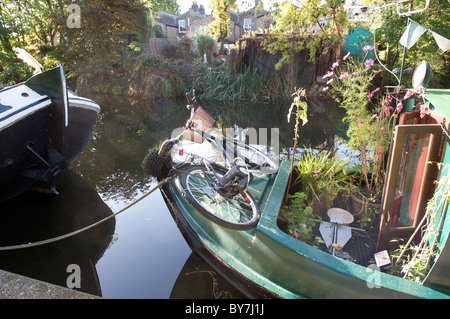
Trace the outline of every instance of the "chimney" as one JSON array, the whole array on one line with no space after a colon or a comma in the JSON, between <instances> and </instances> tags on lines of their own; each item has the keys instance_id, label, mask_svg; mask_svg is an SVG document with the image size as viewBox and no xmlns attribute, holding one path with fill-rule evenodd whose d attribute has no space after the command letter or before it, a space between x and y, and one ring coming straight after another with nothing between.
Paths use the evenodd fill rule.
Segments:
<instances>
[{"instance_id":1,"label":"chimney","mask_svg":"<svg viewBox=\"0 0 450 319\"><path fill-rule=\"evenodd\" d=\"M204 4L203 6L201 3L200 8L198 12L204 15L205 15L205 11Z\"/></svg>"}]
</instances>

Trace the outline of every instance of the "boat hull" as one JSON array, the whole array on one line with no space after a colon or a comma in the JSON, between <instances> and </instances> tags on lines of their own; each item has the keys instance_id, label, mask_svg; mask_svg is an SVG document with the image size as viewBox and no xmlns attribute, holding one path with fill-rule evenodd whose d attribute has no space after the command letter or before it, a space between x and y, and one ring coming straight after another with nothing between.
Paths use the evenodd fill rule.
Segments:
<instances>
[{"instance_id":1,"label":"boat hull","mask_svg":"<svg viewBox=\"0 0 450 319\"><path fill-rule=\"evenodd\" d=\"M15 196L27 190L31 187L44 192L57 193L54 187L56 181L62 170L71 164L85 148L91 136L100 108L94 101L80 97L65 88L65 79L62 67L58 67L36 79L32 78L26 82L0 91L0 200L5 200ZM52 79L59 76L59 82Z\"/></svg>"},{"instance_id":2,"label":"boat hull","mask_svg":"<svg viewBox=\"0 0 450 319\"><path fill-rule=\"evenodd\" d=\"M274 179L264 181L253 179L258 184L253 186L262 210L261 219L257 227L248 231L234 231L215 224L202 216L186 202L176 186L176 179L172 179L164 192L170 201L169 207L177 223L187 229L192 239L198 241L197 245L201 247L238 277L243 279L246 283L264 292L265 296L275 296L283 298L449 298L447 295L413 282L383 273L373 268L367 268L333 256L295 239L280 230L276 223L289 175L289 162L284 162L280 167L280 171Z\"/></svg>"}]
</instances>

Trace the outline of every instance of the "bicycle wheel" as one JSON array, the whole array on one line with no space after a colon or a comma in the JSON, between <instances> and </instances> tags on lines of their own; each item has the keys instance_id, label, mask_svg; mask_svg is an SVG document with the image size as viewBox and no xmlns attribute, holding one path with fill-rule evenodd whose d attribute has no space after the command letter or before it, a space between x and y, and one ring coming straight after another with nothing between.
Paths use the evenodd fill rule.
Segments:
<instances>
[{"instance_id":1,"label":"bicycle wheel","mask_svg":"<svg viewBox=\"0 0 450 319\"><path fill-rule=\"evenodd\" d=\"M277 172L279 167L277 163L265 153L252 146L236 140L224 139L223 142L224 148L227 153L232 155L233 159L239 158L245 162L249 167L250 171L254 173L273 174Z\"/></svg>"},{"instance_id":2,"label":"bicycle wheel","mask_svg":"<svg viewBox=\"0 0 450 319\"><path fill-rule=\"evenodd\" d=\"M197 211L210 220L224 227L236 230L247 230L255 227L260 219L259 207L252 195L247 192L245 198L239 193L233 196L223 196L219 190L218 183L218 179L222 178L227 172L225 168L218 165L214 165L214 170L217 176L212 171L205 168L204 166L195 165L189 167L179 175L179 185L187 200Z\"/></svg>"}]
</instances>

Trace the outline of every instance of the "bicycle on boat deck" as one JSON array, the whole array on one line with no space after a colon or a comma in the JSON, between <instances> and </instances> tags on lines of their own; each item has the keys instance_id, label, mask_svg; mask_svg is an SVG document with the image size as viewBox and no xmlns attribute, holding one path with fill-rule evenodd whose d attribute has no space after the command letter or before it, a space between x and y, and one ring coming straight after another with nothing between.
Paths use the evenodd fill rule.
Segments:
<instances>
[{"instance_id":1,"label":"bicycle on boat deck","mask_svg":"<svg viewBox=\"0 0 450 319\"><path fill-rule=\"evenodd\" d=\"M253 178L253 174L275 174L278 170L278 164L266 154L253 146L233 138L215 136L208 133L215 121L196 101L195 95L191 98L188 92L186 95L188 102L187 108L191 111L191 115L186 124L182 133L172 139L164 141L160 148L152 151L145 157L142 163L142 167L145 172L156 177L159 181L169 178L176 177L175 185L189 204L205 217L222 226L237 230L246 230L256 227L260 217L259 207L252 194L248 191L248 187ZM216 156L212 160L193 152L186 151L183 146L184 141L190 141L196 143L207 143L211 145ZM172 160L172 155L183 158L180 162L174 164Z\"/></svg>"}]
</instances>

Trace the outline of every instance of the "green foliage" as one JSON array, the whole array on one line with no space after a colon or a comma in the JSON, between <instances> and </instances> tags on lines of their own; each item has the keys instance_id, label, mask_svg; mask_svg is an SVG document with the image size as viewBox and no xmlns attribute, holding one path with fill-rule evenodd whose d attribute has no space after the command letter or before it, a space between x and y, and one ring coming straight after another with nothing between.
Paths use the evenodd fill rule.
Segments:
<instances>
[{"instance_id":1,"label":"green foliage","mask_svg":"<svg viewBox=\"0 0 450 319\"><path fill-rule=\"evenodd\" d=\"M198 58L198 54L195 52L194 47L194 41L192 38L188 37L183 37L182 39L170 44L169 46L169 50L170 54L169 55L171 59L180 59L191 62Z\"/></svg>"},{"instance_id":2,"label":"green foliage","mask_svg":"<svg viewBox=\"0 0 450 319\"><path fill-rule=\"evenodd\" d=\"M67 76L78 79L79 83L89 83L91 87L101 82L105 83L110 82L112 76L123 75L127 71L121 67L128 63L124 60L130 57L128 45L132 35L139 41L146 41L151 23L148 12L140 0L111 1L107 0L80 0L75 3L80 9L81 26L70 28L67 23L71 12L67 11L69 2L57 0L5 0L0 3L0 53L2 57L2 67L1 83L6 84L25 80L30 76L23 67L17 67L12 64L21 63L14 56L14 49L19 48L27 50L43 65L45 69L55 66L57 62L61 62L65 65Z\"/></svg>"},{"instance_id":3,"label":"green foliage","mask_svg":"<svg viewBox=\"0 0 450 319\"><path fill-rule=\"evenodd\" d=\"M176 14L180 14L180 9L178 4L176 0L155 0L147 1L149 0L145 1L144 1L149 8L150 8L152 12L158 14L160 10L161 10Z\"/></svg>"},{"instance_id":4,"label":"green foliage","mask_svg":"<svg viewBox=\"0 0 450 319\"><path fill-rule=\"evenodd\" d=\"M398 16L395 7L380 10L376 15L370 15L372 29L376 30L378 54L383 64L390 70L396 68L400 69L403 56L403 51L404 47L399 43L401 36L406 30L407 22L407 18ZM437 87L448 88L448 84L450 80L450 70L448 66L450 58L449 53L441 51L430 32L426 32L420 38L414 46L407 50L406 55L405 68L415 68L421 61L425 60L429 62L432 69L433 77L429 87ZM450 3L446 0L431 1L428 9L420 13L415 14L410 18L423 26L447 38L450 38L450 25L448 22L450 18ZM396 85L398 84L395 78L387 72L383 72L383 85ZM414 8L418 9L425 7L425 0L414 1ZM402 84L407 87L411 87L411 78L406 76ZM381 1L374 1L380 5L385 3ZM409 6L405 4L402 10L404 11Z\"/></svg>"},{"instance_id":5,"label":"green foliage","mask_svg":"<svg viewBox=\"0 0 450 319\"><path fill-rule=\"evenodd\" d=\"M173 98L183 95L185 88L185 83L178 75L173 65L162 57L147 53L136 60L135 65L133 66L129 80L129 93L131 96L138 97L142 99Z\"/></svg>"},{"instance_id":6,"label":"green foliage","mask_svg":"<svg viewBox=\"0 0 450 319\"><path fill-rule=\"evenodd\" d=\"M311 200L310 204L316 209L315 213L319 216L325 217L326 212L331 206L334 200L341 191L348 191L350 186L349 181L349 175L354 169L350 169L352 162L349 158L338 159L340 158L328 151L321 152L317 152L310 149L303 153L300 159L296 164L294 168L295 169L294 176L296 176L293 182L292 187L304 193Z\"/></svg>"},{"instance_id":7,"label":"green foliage","mask_svg":"<svg viewBox=\"0 0 450 319\"><path fill-rule=\"evenodd\" d=\"M202 58L206 53L207 63L211 63L213 59L213 54L216 46L216 42L209 34L205 33L200 33L196 35L197 49L197 51L200 55Z\"/></svg>"},{"instance_id":8,"label":"green foliage","mask_svg":"<svg viewBox=\"0 0 450 319\"><path fill-rule=\"evenodd\" d=\"M34 73L31 67L24 63L19 63L17 62L14 54L10 53L6 54L0 51L0 60L3 62L0 66L0 89L9 86L16 84L23 81L25 79L29 78Z\"/></svg>"},{"instance_id":9,"label":"green foliage","mask_svg":"<svg viewBox=\"0 0 450 319\"><path fill-rule=\"evenodd\" d=\"M224 42L231 32L230 28L231 26L231 22L229 10L236 9L236 0L211 0L208 7L213 8L212 14L214 21L209 24L207 30L215 39L219 39L221 43L219 54L223 54L224 50Z\"/></svg>"},{"instance_id":10,"label":"green foliage","mask_svg":"<svg viewBox=\"0 0 450 319\"><path fill-rule=\"evenodd\" d=\"M402 243L403 239L394 239L390 242L395 242L398 244L398 248L391 253L391 258L399 262L391 269L390 274L408 279L420 283L425 279L431 267L430 258L436 257L436 252L432 250L432 248L428 246L422 249L417 245L412 245L408 247ZM398 259L403 252L402 256L399 261ZM405 254L404 251L405 247L407 252Z\"/></svg>"},{"instance_id":11,"label":"green foliage","mask_svg":"<svg viewBox=\"0 0 450 319\"><path fill-rule=\"evenodd\" d=\"M275 67L280 70L283 65L290 62L294 52L299 52L308 47L311 61L315 61L317 56L321 54L326 54L332 48L338 48L338 53L343 42L346 31L347 24L346 15L341 1L335 0L319 1L321 0L305 0L296 5L291 2L286 1L278 5L277 9L274 13L274 18L276 24L269 36L263 43L264 47L272 54L281 53L281 57ZM324 20L329 20L328 24L324 23ZM314 37L309 37L312 33L314 33Z\"/></svg>"},{"instance_id":12,"label":"green foliage","mask_svg":"<svg viewBox=\"0 0 450 319\"><path fill-rule=\"evenodd\" d=\"M396 260L389 273L418 282L423 282L432 266L435 258L442 250L442 246L439 244L446 240L443 234L443 224L447 212L447 208L450 198L450 165L439 163L437 165L440 170L443 177L438 182L432 198L428 201L423 221L425 225L420 224L416 230L420 230L421 239L419 243L411 241L417 235L413 233L407 243L403 245L402 239L398 239L394 238L391 242L397 243L399 248L392 253L391 257Z\"/></svg>"},{"instance_id":13,"label":"green foliage","mask_svg":"<svg viewBox=\"0 0 450 319\"><path fill-rule=\"evenodd\" d=\"M267 80L256 72L245 69L243 73L239 73L215 72L203 66L195 76L192 86L202 95L202 99L210 100L227 101L234 100L252 102L261 101L269 101L276 98L267 88Z\"/></svg>"},{"instance_id":14,"label":"green foliage","mask_svg":"<svg viewBox=\"0 0 450 319\"><path fill-rule=\"evenodd\" d=\"M313 219L320 218L314 215L313 210L308 204L307 196L302 192L298 192L293 195L289 195L288 197L291 201L289 206L285 206L281 209L280 216L281 219L287 221L289 225L288 228L289 234L295 238L304 241L308 241L312 238L313 228L316 224L316 221Z\"/></svg>"},{"instance_id":15,"label":"green foliage","mask_svg":"<svg viewBox=\"0 0 450 319\"><path fill-rule=\"evenodd\" d=\"M341 60L336 61L332 66L332 69L325 74L324 78L328 80L327 84L331 86L334 97L346 111L346 116L344 120L348 125L347 135L349 138L348 144L351 149L360 151L361 160L365 182L366 186L370 189L374 188L380 191L383 184L384 178L384 173L382 172L384 155L388 149L389 135L389 117L395 113L391 111L393 108L390 104L386 105L384 101L376 97L380 88L373 89L373 80L377 71L373 67L374 61L371 59L363 59L364 63L347 55ZM369 171L372 171L372 178L369 178ZM330 86L326 86L323 90L328 90ZM373 103L373 96L375 96L375 102Z\"/></svg>"}]
</instances>

